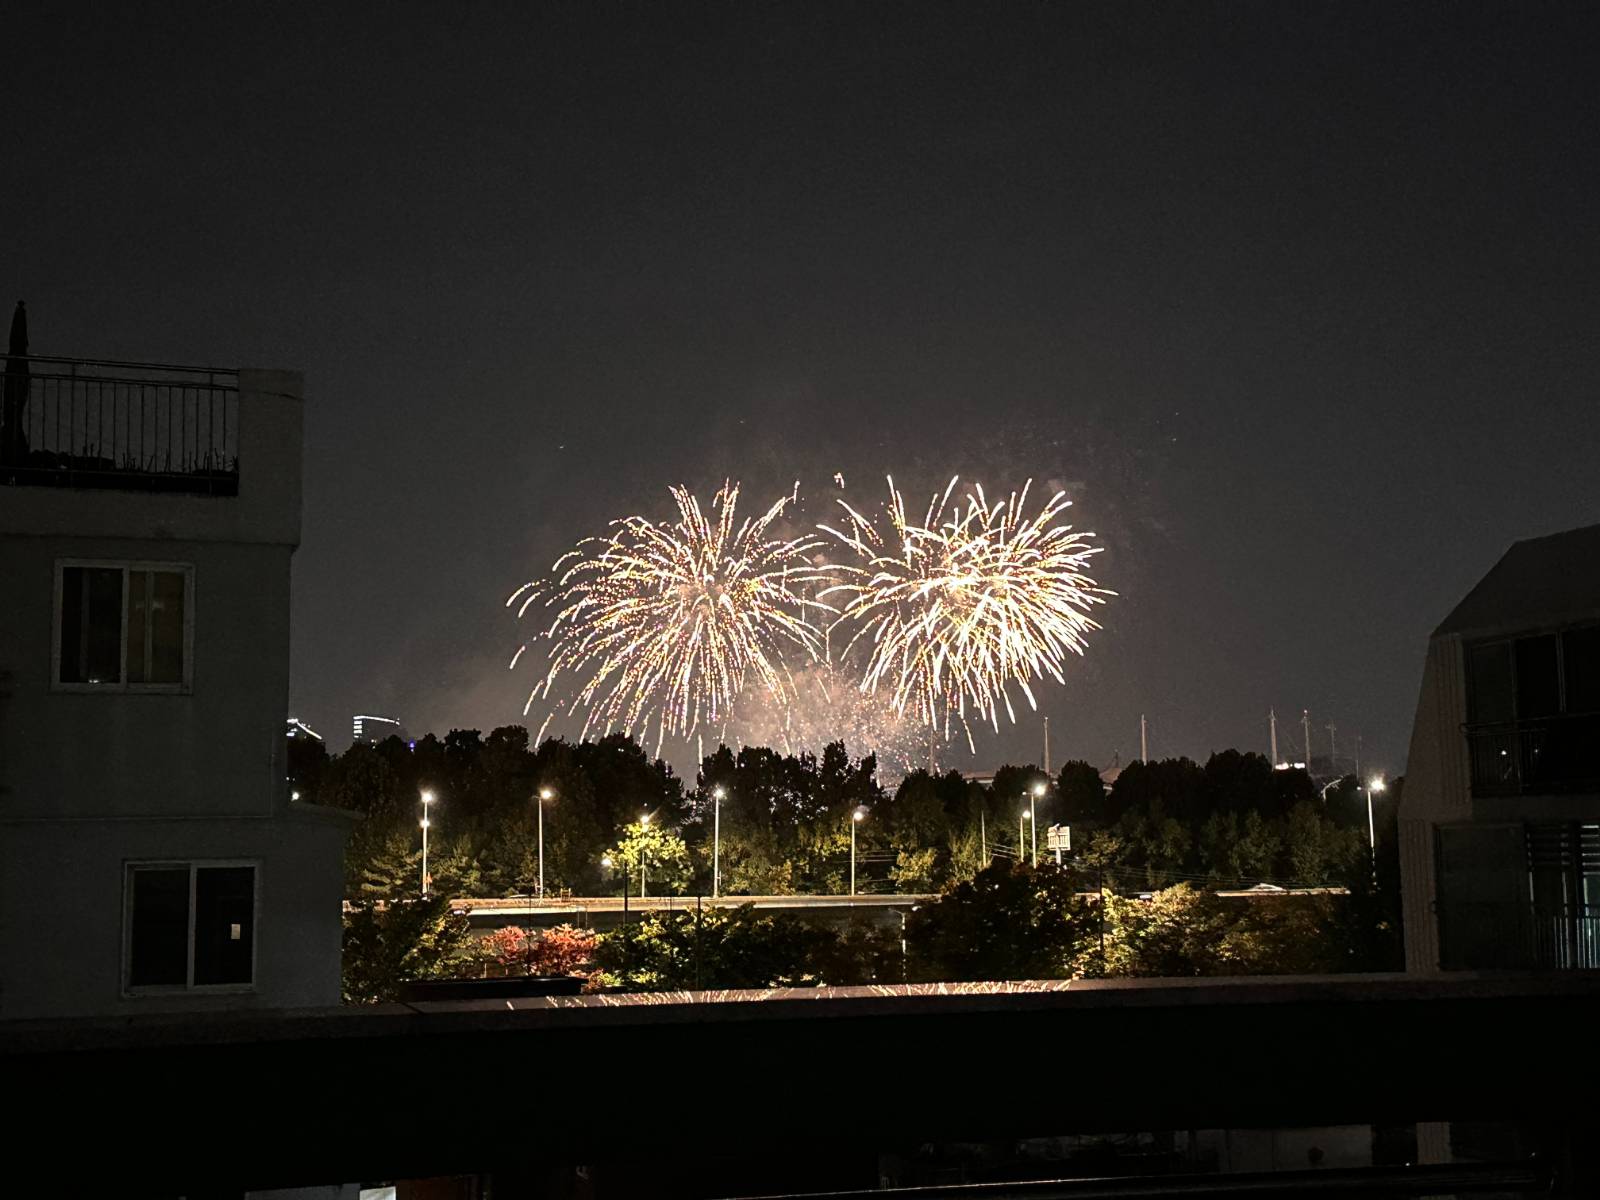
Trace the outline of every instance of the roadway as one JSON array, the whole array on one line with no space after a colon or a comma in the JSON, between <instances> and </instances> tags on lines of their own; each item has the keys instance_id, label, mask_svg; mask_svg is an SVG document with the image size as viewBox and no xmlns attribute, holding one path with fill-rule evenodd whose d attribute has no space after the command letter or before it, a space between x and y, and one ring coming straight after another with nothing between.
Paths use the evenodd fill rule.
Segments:
<instances>
[{"instance_id":1,"label":"roadway","mask_svg":"<svg viewBox=\"0 0 1600 1200\"><path fill-rule=\"evenodd\" d=\"M467 897L454 902L453 909L467 913L473 928L496 928L511 925L541 927L568 924L589 928L609 928L621 923L624 918L647 912L693 912L698 908L736 908L748 905L765 911L799 913L839 921L858 915L881 921L891 920L895 913L937 898L930 894L864 894L855 896L841 895L724 896L718 898L685 896L645 896L562 897L542 901L528 897L483 899Z\"/></svg>"}]
</instances>

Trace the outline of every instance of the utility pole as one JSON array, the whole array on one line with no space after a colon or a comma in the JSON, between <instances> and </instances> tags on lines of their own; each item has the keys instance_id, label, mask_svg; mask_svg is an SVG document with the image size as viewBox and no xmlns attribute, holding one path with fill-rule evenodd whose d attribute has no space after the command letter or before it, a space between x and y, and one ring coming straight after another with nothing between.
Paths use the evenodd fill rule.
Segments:
<instances>
[{"instance_id":1,"label":"utility pole","mask_svg":"<svg viewBox=\"0 0 1600 1200\"><path fill-rule=\"evenodd\" d=\"M1147 722L1144 714L1141 714L1140 722L1141 750L1141 763L1148 763L1147 731Z\"/></svg>"},{"instance_id":2,"label":"utility pole","mask_svg":"<svg viewBox=\"0 0 1600 1200\"><path fill-rule=\"evenodd\" d=\"M1336 724L1330 722L1327 726L1330 738L1330 774L1338 777L1337 764Z\"/></svg>"},{"instance_id":3,"label":"utility pole","mask_svg":"<svg viewBox=\"0 0 1600 1200\"><path fill-rule=\"evenodd\" d=\"M1269 709L1270 751L1272 764L1275 768L1279 761L1275 710Z\"/></svg>"},{"instance_id":4,"label":"utility pole","mask_svg":"<svg viewBox=\"0 0 1600 1200\"><path fill-rule=\"evenodd\" d=\"M1309 727L1309 710L1303 710L1302 722L1303 726L1305 757L1305 768L1309 776L1311 772L1311 761L1312 751Z\"/></svg>"}]
</instances>

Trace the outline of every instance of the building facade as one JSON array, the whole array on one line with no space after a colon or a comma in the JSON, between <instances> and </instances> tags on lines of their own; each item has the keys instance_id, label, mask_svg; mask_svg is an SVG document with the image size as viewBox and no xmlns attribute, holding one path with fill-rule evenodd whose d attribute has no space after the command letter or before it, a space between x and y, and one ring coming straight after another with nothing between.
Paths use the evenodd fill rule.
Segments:
<instances>
[{"instance_id":1,"label":"building facade","mask_svg":"<svg viewBox=\"0 0 1600 1200\"><path fill-rule=\"evenodd\" d=\"M391 737L407 740L406 731L398 720L390 717L367 714L356 714L352 720L352 737L355 744L375 745Z\"/></svg>"},{"instance_id":2,"label":"building facade","mask_svg":"<svg viewBox=\"0 0 1600 1200\"><path fill-rule=\"evenodd\" d=\"M335 1004L339 1002L342 848L349 826L346 815L290 801L285 779L290 560L300 537L302 386L297 373L197 371L34 358L18 373L18 430L0 467L0 706L0 1018Z\"/></svg>"},{"instance_id":3,"label":"building facade","mask_svg":"<svg viewBox=\"0 0 1600 1200\"><path fill-rule=\"evenodd\" d=\"M1434 632L1429 643L1399 814L1408 971L1419 973L1459 970L1600 968L1600 525L1516 543Z\"/></svg>"}]
</instances>

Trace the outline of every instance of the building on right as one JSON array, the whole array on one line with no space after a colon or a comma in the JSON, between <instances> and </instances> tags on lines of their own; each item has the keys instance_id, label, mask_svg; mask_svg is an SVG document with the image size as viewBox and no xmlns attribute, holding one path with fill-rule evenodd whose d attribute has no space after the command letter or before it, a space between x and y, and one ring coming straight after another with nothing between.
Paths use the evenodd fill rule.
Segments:
<instances>
[{"instance_id":1,"label":"building on right","mask_svg":"<svg viewBox=\"0 0 1600 1200\"><path fill-rule=\"evenodd\" d=\"M1467 970L1600 968L1600 524L1516 543L1452 611L1429 640L1399 815L1407 971L1415 973Z\"/></svg>"}]
</instances>

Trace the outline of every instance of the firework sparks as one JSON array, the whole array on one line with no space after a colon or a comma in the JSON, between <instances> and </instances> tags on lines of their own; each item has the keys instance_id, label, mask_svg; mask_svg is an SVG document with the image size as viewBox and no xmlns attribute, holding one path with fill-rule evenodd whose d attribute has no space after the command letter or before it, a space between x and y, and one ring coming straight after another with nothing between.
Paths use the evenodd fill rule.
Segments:
<instances>
[{"instance_id":1,"label":"firework sparks","mask_svg":"<svg viewBox=\"0 0 1600 1200\"><path fill-rule=\"evenodd\" d=\"M1009 688L1014 684L1035 708L1034 684L1048 677L1062 683L1067 654L1083 654L1086 635L1099 628L1088 612L1111 595L1085 573L1097 548L1092 536L1058 520L1070 502L1059 492L1034 516L1025 516L1031 482L1002 501L990 502L978 486L952 504L958 478L931 499L924 520L914 523L890 478L887 537L866 517L840 500L848 519L844 528L820 527L857 556L857 563L835 567L842 581L821 593L842 595L840 622L854 628L845 655L859 645L867 657L861 686L865 692L887 689L895 709L949 735L953 721L965 729L970 712L998 729L1000 711L1016 720Z\"/></svg>"},{"instance_id":2,"label":"firework sparks","mask_svg":"<svg viewBox=\"0 0 1600 1200\"><path fill-rule=\"evenodd\" d=\"M824 542L814 534L784 541L768 532L793 497L785 496L756 518L736 519L739 485L724 484L707 514L686 487L670 489L679 511L676 521L659 523L637 515L617 521L610 537L585 540L554 565L550 583L527 583L506 601L522 614L538 600L556 613L540 636L551 644L548 673L530 691L524 714L541 698L549 702L569 680L574 687L568 713L585 710L582 738L595 729L620 729L638 736L655 729L657 753L667 736L689 738L700 732L720 736L736 697L747 687L778 699L791 689L786 656L816 660L825 637L810 616L834 612L829 605L808 595L808 586L831 578L808 559Z\"/></svg>"},{"instance_id":3,"label":"firework sparks","mask_svg":"<svg viewBox=\"0 0 1600 1200\"><path fill-rule=\"evenodd\" d=\"M807 752L820 755L827 743L841 741L857 756L872 754L878 758L880 781L896 781L923 764L927 759L926 738L917 724L859 687L859 679L827 661L814 661L794 670L791 689L781 697L764 694L741 696L728 732L731 744L769 747L789 755Z\"/></svg>"}]
</instances>

